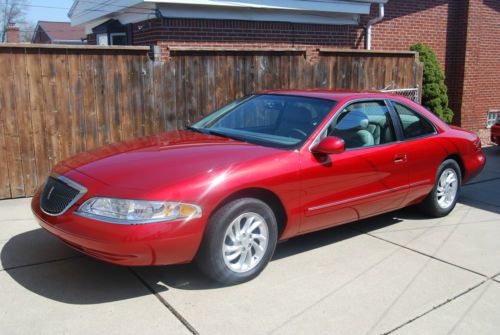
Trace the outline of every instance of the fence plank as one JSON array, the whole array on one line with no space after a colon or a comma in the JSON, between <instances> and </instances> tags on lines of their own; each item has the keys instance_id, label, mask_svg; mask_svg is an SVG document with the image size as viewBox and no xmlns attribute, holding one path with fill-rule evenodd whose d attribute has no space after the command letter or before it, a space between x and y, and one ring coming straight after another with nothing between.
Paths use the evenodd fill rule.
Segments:
<instances>
[{"instance_id":1,"label":"fence plank","mask_svg":"<svg viewBox=\"0 0 500 335\"><path fill-rule=\"evenodd\" d=\"M151 135L154 131L153 127L154 123L147 121L151 119L154 111L154 93L155 95L154 86L154 65L152 62L142 63L142 70L143 72L141 82L142 87L142 91L145 95L144 99L144 127L146 135Z\"/></svg>"},{"instance_id":2,"label":"fence plank","mask_svg":"<svg viewBox=\"0 0 500 335\"><path fill-rule=\"evenodd\" d=\"M367 90L421 86L422 67L414 53L320 50L317 63L307 59L304 50L208 49L173 50L170 59L164 62L149 61L146 48L74 48L67 46L48 48L38 46L18 47L7 45L0 48L0 66L3 70L4 80L0 81L0 161L4 162L0 174L0 199L31 195L57 162L71 155L109 143L140 136L156 134L181 128L188 122L208 113L241 96L261 90L277 88L350 88Z\"/></svg>"},{"instance_id":3,"label":"fence plank","mask_svg":"<svg viewBox=\"0 0 500 335\"><path fill-rule=\"evenodd\" d=\"M73 117L70 101L68 79L68 75L69 71L68 66L68 57L67 52L55 54L55 71L54 86L56 94L54 101L56 114L55 114L58 124L57 131L59 151L60 155L56 161L60 161L71 156L73 144L77 140L72 136L71 125L71 120ZM60 83L66 83L65 85L61 85Z\"/></svg>"},{"instance_id":4,"label":"fence plank","mask_svg":"<svg viewBox=\"0 0 500 335\"><path fill-rule=\"evenodd\" d=\"M96 94L95 71L94 56L90 54L80 54L81 60L82 92L82 101L85 126L84 130L85 134L85 150L91 150L96 148L98 143L97 122L97 109Z\"/></svg>"},{"instance_id":5,"label":"fence plank","mask_svg":"<svg viewBox=\"0 0 500 335\"><path fill-rule=\"evenodd\" d=\"M81 59L80 54L71 51L67 53L67 76L69 101L68 108L70 116L69 121L71 125L70 128L70 132L72 139L70 150L70 155L74 155L77 153L85 151L86 145L85 145L87 133L86 130L86 121L84 107L84 101L83 97L84 93L83 82L83 71L81 67Z\"/></svg>"},{"instance_id":6,"label":"fence plank","mask_svg":"<svg viewBox=\"0 0 500 335\"><path fill-rule=\"evenodd\" d=\"M4 104L2 111L4 115L4 121L6 157L6 164L8 165L10 182L11 196L14 198L25 196L24 174L22 162L22 157L19 130L19 116L17 113L18 109L16 108L17 80L15 76L14 67L15 55L11 49L6 49L7 54L2 54L2 60L0 64L0 68L4 71L4 78L0 82L0 94L2 94L2 100Z\"/></svg>"},{"instance_id":7,"label":"fence plank","mask_svg":"<svg viewBox=\"0 0 500 335\"><path fill-rule=\"evenodd\" d=\"M37 172L36 170L34 148L32 137L33 132L32 127L32 119L30 109L30 91L28 91L28 98L26 98L26 93L22 92L28 88L27 67L24 50L15 50L13 57L13 65L15 80L15 93L14 97L15 101L16 114L18 119L18 130L24 187L23 194L30 195L34 193L37 186L36 176Z\"/></svg>"},{"instance_id":8,"label":"fence plank","mask_svg":"<svg viewBox=\"0 0 500 335\"><path fill-rule=\"evenodd\" d=\"M44 91L42 81L42 75L40 63L40 56L38 50L27 50L26 55L26 68L28 79L27 89L30 93L29 98L32 128L32 137L34 148L34 159L36 163L35 187L40 185L43 181L39 179L47 175L50 171L50 166L47 157L49 156L48 147L48 138L46 135L46 127L44 115L46 111L44 97ZM32 193L26 191L27 195L32 195Z\"/></svg>"},{"instance_id":9,"label":"fence plank","mask_svg":"<svg viewBox=\"0 0 500 335\"><path fill-rule=\"evenodd\" d=\"M8 165L7 156L7 149L5 139L5 131L4 122L0 114L0 161L4 163L1 169L0 167L0 199L4 199L12 197L10 186L10 181L9 170L10 166ZM0 102L0 107L1 109L4 103Z\"/></svg>"}]
</instances>

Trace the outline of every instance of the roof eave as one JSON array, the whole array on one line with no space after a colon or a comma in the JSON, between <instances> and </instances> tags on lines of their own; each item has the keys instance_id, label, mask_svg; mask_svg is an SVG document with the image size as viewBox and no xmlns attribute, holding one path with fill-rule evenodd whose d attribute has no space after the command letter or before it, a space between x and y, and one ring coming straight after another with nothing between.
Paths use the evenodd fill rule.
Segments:
<instances>
[{"instance_id":1,"label":"roof eave","mask_svg":"<svg viewBox=\"0 0 500 335\"><path fill-rule=\"evenodd\" d=\"M36 26L33 32L33 36L32 37L31 43L35 43L34 41L37 35L37 33L40 27L40 21L38 21Z\"/></svg>"},{"instance_id":2,"label":"roof eave","mask_svg":"<svg viewBox=\"0 0 500 335\"><path fill-rule=\"evenodd\" d=\"M73 4L70 8L68 14L66 15L70 18L72 17L75 9L79 2L79 0L75 0L73 3Z\"/></svg>"}]
</instances>

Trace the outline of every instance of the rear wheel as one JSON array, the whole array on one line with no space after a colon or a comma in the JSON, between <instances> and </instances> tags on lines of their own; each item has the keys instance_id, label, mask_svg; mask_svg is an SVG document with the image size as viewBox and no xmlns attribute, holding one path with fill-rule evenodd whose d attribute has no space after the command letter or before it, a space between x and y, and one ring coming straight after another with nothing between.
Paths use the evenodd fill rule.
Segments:
<instances>
[{"instance_id":1,"label":"rear wheel","mask_svg":"<svg viewBox=\"0 0 500 335\"><path fill-rule=\"evenodd\" d=\"M255 278L265 267L273 255L277 241L277 223L273 210L265 203L255 198L243 198L231 202L220 208L210 219L207 225L204 237L197 256L196 261L199 267L206 275L219 282L226 284L238 284Z\"/></svg>"},{"instance_id":2,"label":"rear wheel","mask_svg":"<svg viewBox=\"0 0 500 335\"><path fill-rule=\"evenodd\" d=\"M455 160L449 159L443 162L438 169L435 186L420 206L423 211L435 217L442 217L447 215L452 211L456 204L461 186L461 171L458 164Z\"/></svg>"}]
</instances>

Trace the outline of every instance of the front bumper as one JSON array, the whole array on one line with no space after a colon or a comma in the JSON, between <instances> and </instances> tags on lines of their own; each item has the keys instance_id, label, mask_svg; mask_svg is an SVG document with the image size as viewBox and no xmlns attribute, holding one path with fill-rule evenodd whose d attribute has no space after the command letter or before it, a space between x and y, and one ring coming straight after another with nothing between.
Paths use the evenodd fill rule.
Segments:
<instances>
[{"instance_id":1,"label":"front bumper","mask_svg":"<svg viewBox=\"0 0 500 335\"><path fill-rule=\"evenodd\" d=\"M146 224L142 225L119 225L90 219L73 214L78 207L78 203L61 216L50 216L42 212L40 208L40 191L32 199L32 210L40 225L70 246L86 254L104 261L116 264L130 266L161 265L184 263L190 262L194 257L197 251L203 235L205 223L203 218Z\"/></svg>"}]
</instances>

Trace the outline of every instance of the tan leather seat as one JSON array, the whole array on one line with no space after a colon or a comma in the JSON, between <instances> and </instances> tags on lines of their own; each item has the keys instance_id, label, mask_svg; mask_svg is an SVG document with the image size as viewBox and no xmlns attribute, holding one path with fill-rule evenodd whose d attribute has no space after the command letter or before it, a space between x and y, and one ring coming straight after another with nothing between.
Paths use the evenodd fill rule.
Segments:
<instances>
[{"instance_id":1,"label":"tan leather seat","mask_svg":"<svg viewBox=\"0 0 500 335\"><path fill-rule=\"evenodd\" d=\"M331 133L331 135L343 139L347 148L353 148L371 146L375 145L374 135L368 130L369 122L368 117L362 112L358 110L351 110L351 111L342 116Z\"/></svg>"}]
</instances>

